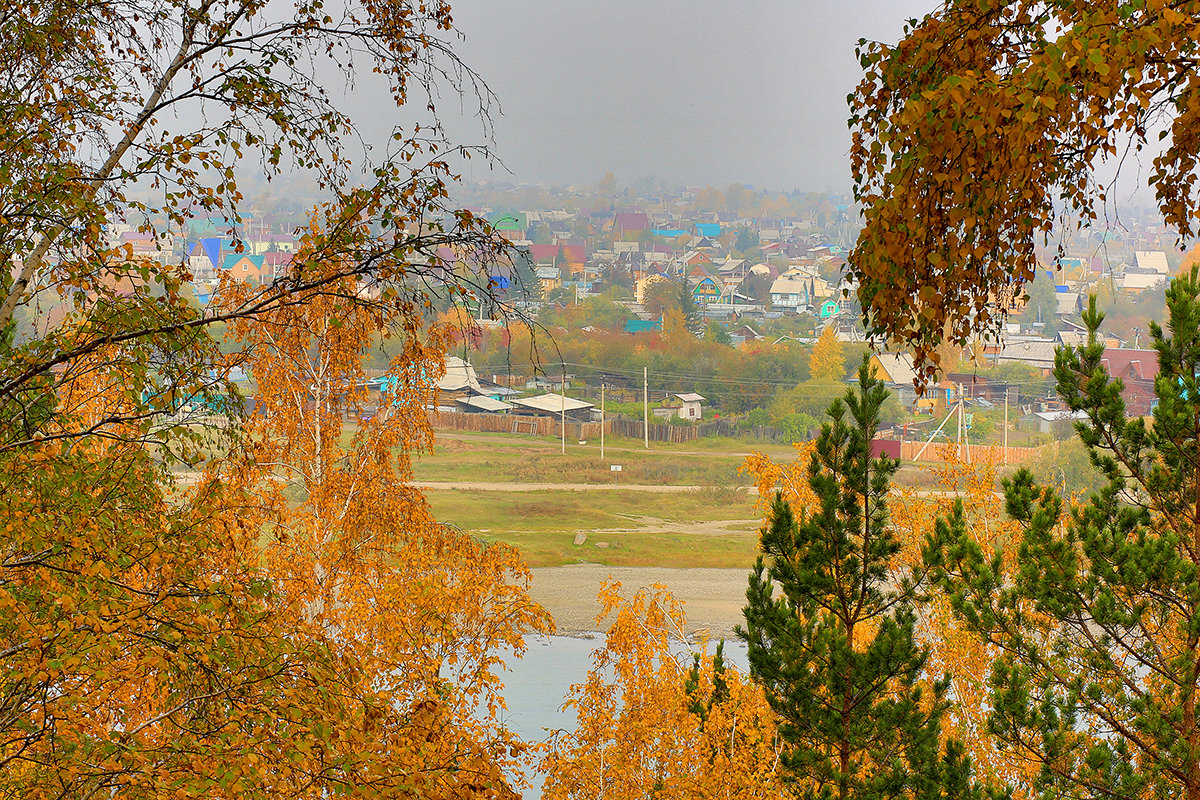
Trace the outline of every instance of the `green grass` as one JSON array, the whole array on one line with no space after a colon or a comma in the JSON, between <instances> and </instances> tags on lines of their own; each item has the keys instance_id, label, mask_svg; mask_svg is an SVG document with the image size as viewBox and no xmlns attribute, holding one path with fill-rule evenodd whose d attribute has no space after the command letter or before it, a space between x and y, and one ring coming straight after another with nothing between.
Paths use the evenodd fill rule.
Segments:
<instances>
[{"instance_id":1,"label":"green grass","mask_svg":"<svg viewBox=\"0 0 1200 800\"><path fill-rule=\"evenodd\" d=\"M620 482L657 485L748 485L749 478L739 472L746 451L715 448L688 451L679 445L653 445L649 451L640 448L641 443L625 440L611 443L606 449L605 458L601 461L599 443L590 440L585 446L569 441L566 455L562 454L558 442L546 439L514 439L503 434L481 438L474 434L469 438L452 438L445 436L438 441L433 454L419 457L414 463L416 479L425 481L563 483L607 484L613 481L610 465L621 464Z\"/></svg>"},{"instance_id":2,"label":"green grass","mask_svg":"<svg viewBox=\"0 0 1200 800\"><path fill-rule=\"evenodd\" d=\"M706 537L656 533L606 535L604 542L608 547L597 547L591 538L582 546L574 546L571 533L525 533L507 532L480 536L485 540L505 543L518 549L529 567L559 566L578 563L595 563L608 566L687 568L739 568L748 570L753 566L757 552L757 533L749 533L726 537Z\"/></svg>"},{"instance_id":3,"label":"green grass","mask_svg":"<svg viewBox=\"0 0 1200 800\"><path fill-rule=\"evenodd\" d=\"M453 490L426 492L437 518L488 540L514 545L532 567L588 562L619 566L712 567L747 567L753 562L757 540L757 514L753 499L728 490L704 490L670 494L612 491L581 492L563 491L503 492ZM735 520L740 522L719 533L688 533L687 525ZM681 530L658 530L658 522L682 523ZM589 535L584 545L573 544L579 530Z\"/></svg>"}]
</instances>

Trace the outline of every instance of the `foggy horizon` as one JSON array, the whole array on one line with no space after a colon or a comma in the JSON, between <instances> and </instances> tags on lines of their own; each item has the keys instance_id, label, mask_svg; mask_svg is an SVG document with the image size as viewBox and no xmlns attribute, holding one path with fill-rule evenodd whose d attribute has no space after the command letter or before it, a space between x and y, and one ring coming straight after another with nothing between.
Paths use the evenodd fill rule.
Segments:
<instances>
[{"instance_id":1,"label":"foggy horizon","mask_svg":"<svg viewBox=\"0 0 1200 800\"><path fill-rule=\"evenodd\" d=\"M708 0L673 0L652 4L621 0L598 5L535 0L510 5L460 0L452 4L456 26L466 39L454 43L455 50L497 95L501 112L494 115L494 153L504 168L473 161L464 165L463 180L562 185L590 185L610 172L625 186L650 175L674 186L724 186L735 182L775 191L802 190L843 194L851 191L847 97L862 74L853 50L860 38L896 42L906 19L921 16L938 6L931 0L850 0L836 4L807 0L797 3L755 2L740 10ZM484 143L479 122L463 114L446 120L452 140L464 144Z\"/></svg>"}]
</instances>

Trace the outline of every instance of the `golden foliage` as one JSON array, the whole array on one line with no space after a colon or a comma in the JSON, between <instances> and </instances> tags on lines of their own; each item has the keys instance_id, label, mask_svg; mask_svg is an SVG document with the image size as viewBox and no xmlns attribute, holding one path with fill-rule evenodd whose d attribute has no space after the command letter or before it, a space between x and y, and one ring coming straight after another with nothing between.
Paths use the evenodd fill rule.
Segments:
<instances>
[{"instance_id":1,"label":"golden foliage","mask_svg":"<svg viewBox=\"0 0 1200 800\"><path fill-rule=\"evenodd\" d=\"M1196 3L1044 3L1031 0L950 0L923 18L909 22L897 44L863 41L858 52L864 75L850 99L853 139L850 152L856 199L864 208L864 226L849 261L859 281L859 298L875 332L908 345L927 379L939 365L938 344L944 336L963 344L978 330L994 331L1004 315L989 299L996 287L1020 289L1033 280L1038 264L1036 248L1066 219L1088 226L1100 218L1111 197L1093 169L1098 162L1150 145L1150 131L1162 131L1163 146L1148 175L1165 221L1187 239L1197 231L1197 196L1193 189L1199 149L1200 93L1192 54L1200 8Z\"/></svg>"},{"instance_id":2,"label":"golden foliage","mask_svg":"<svg viewBox=\"0 0 1200 800\"><path fill-rule=\"evenodd\" d=\"M1000 749L987 728L990 665L998 653L959 625L945 596L932 592L918 608L917 636L921 644L930 648L928 671L930 675L950 674L953 678L947 697L950 702L943 728L944 735L956 738L964 744L980 779L1012 787L1016 798L1032 797L1028 792L1039 766L1014 752ZM963 502L971 532L983 547L1013 556L1020 537L1019 526L1005 515L1002 497L996 492L996 463L986 461L969 464L955 457L950 447L943 462L935 462L931 469L937 479L935 491L895 487L889 502L891 524L902 547L900 558L908 567L920 567L923 547L937 517L948 515L956 499ZM798 513L816 501L805 478L813 444L797 444L798 458L782 464L759 452L748 457L742 469L753 478L759 493L759 509L766 513L777 488Z\"/></svg>"},{"instance_id":3,"label":"golden foliage","mask_svg":"<svg viewBox=\"0 0 1200 800\"><path fill-rule=\"evenodd\" d=\"M584 683L573 686L566 707L576 710L578 722L574 733L558 732L547 745L541 768L547 775L543 796L548 800L603 797L618 800L626 798L750 798L777 797L782 788L775 770L778 754L773 715L761 691L730 666L716 671L705 642L695 663L693 681L689 683L692 654L683 647L684 616L680 604L660 585L638 591L630 601L620 597L620 583L606 582L599 594L603 610L597 622L614 617L603 648L593 654L593 667Z\"/></svg>"},{"instance_id":4,"label":"golden foliage","mask_svg":"<svg viewBox=\"0 0 1200 800\"><path fill-rule=\"evenodd\" d=\"M694 342L696 337L688 330L687 323L682 310L675 306L668 306L663 312L662 322L663 328L663 337L669 346L680 347Z\"/></svg>"},{"instance_id":5,"label":"golden foliage","mask_svg":"<svg viewBox=\"0 0 1200 800\"><path fill-rule=\"evenodd\" d=\"M815 380L842 381L845 377L845 360L842 344L837 338L832 325L826 325L813 348L810 363L810 375Z\"/></svg>"},{"instance_id":6,"label":"golden foliage","mask_svg":"<svg viewBox=\"0 0 1200 800\"><path fill-rule=\"evenodd\" d=\"M773 496L777 490L782 492L784 498L798 513L816 503L816 498L807 480L808 471L815 448L815 441L793 443L793 447L796 451L796 458L792 461L780 463L758 450L746 457L739 472L749 475L755 483L758 511L765 515L770 511Z\"/></svg>"},{"instance_id":7,"label":"golden foliage","mask_svg":"<svg viewBox=\"0 0 1200 800\"><path fill-rule=\"evenodd\" d=\"M0 725L0 798L265 796L286 785L325 784L346 766L319 754L353 734L357 711L336 730L322 730L325 697L338 695L346 677L339 658L293 635L294 626L267 603L267 586L252 558L255 531L236 513L242 499L209 482L186 498L169 496L162 470L144 446L99 447L89 439L69 446L54 443L6 459L0 483L0 518L4 533L0 580L0 625L5 713Z\"/></svg>"},{"instance_id":8,"label":"golden foliage","mask_svg":"<svg viewBox=\"0 0 1200 800\"><path fill-rule=\"evenodd\" d=\"M306 632L354 666L339 703L378 703L370 735L354 753L374 782L395 792L417 780L424 797L507 797L511 791L502 775L524 749L498 722L502 687L494 671L503 650L524 652L523 633L552 630L551 618L528 597L529 572L513 547L484 543L436 521L422 493L411 485L411 454L432 446L426 409L436 402L436 381L444 368L445 346L454 331L444 324L423 329L418 308L343 304L337 297L353 288L340 285L333 266L329 287L297 304L230 326L231 335L244 346L246 365L257 386L256 413L246 424L248 447L244 457L223 467L228 479L255 496L253 524L261 528L261 560L276 589L272 600ZM375 412L349 429L342 423L348 414L361 418L372 407L361 362L365 348L379 337L400 339Z\"/></svg>"}]
</instances>

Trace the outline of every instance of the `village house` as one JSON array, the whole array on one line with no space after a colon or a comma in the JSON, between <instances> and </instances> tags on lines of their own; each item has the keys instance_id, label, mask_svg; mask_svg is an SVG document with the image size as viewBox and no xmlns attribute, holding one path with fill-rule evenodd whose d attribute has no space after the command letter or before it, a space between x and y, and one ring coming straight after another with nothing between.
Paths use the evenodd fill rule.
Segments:
<instances>
[{"instance_id":1,"label":"village house","mask_svg":"<svg viewBox=\"0 0 1200 800\"><path fill-rule=\"evenodd\" d=\"M1053 340L1040 338L1008 342L1002 345L990 344L985 345L984 352L993 362L999 364L1016 362L1025 364L1038 370L1042 376L1049 376L1053 370L1055 354L1055 344Z\"/></svg>"},{"instance_id":2,"label":"village house","mask_svg":"<svg viewBox=\"0 0 1200 800\"><path fill-rule=\"evenodd\" d=\"M512 398L511 403L514 407L513 412L519 415L557 417L561 415L572 421L591 421L594 404L555 393L548 393L534 397L520 398Z\"/></svg>"},{"instance_id":3,"label":"village house","mask_svg":"<svg viewBox=\"0 0 1200 800\"><path fill-rule=\"evenodd\" d=\"M222 272L229 274L233 279L243 283L257 284L263 281L265 262L265 256L260 255L256 256L247 254L231 253L224 257L221 268Z\"/></svg>"},{"instance_id":4,"label":"village house","mask_svg":"<svg viewBox=\"0 0 1200 800\"><path fill-rule=\"evenodd\" d=\"M772 283L769 292L771 306L777 310L784 310L799 311L806 310L813 303L814 278L797 271L790 271L775 279Z\"/></svg>"},{"instance_id":5,"label":"village house","mask_svg":"<svg viewBox=\"0 0 1200 800\"><path fill-rule=\"evenodd\" d=\"M650 224L646 214L641 212L615 213L612 224L612 232L614 237L618 238L635 237L650 229Z\"/></svg>"},{"instance_id":6,"label":"village house","mask_svg":"<svg viewBox=\"0 0 1200 800\"><path fill-rule=\"evenodd\" d=\"M558 288L562 284L561 271L557 266L540 266L535 269L535 274L539 282L543 298L547 297L551 292Z\"/></svg>"},{"instance_id":7,"label":"village house","mask_svg":"<svg viewBox=\"0 0 1200 800\"><path fill-rule=\"evenodd\" d=\"M193 245L187 261L188 268L196 281L206 281L215 279L221 264L221 241L213 237L200 240Z\"/></svg>"},{"instance_id":8,"label":"village house","mask_svg":"<svg viewBox=\"0 0 1200 800\"><path fill-rule=\"evenodd\" d=\"M663 407L673 410L673 415L688 421L698 421L702 419L702 404L705 398L697 393L677 393L672 395L664 401Z\"/></svg>"},{"instance_id":9,"label":"village house","mask_svg":"<svg viewBox=\"0 0 1200 800\"><path fill-rule=\"evenodd\" d=\"M1156 350L1123 348L1105 348L1101 362L1113 379L1121 379L1123 386L1121 394L1126 406L1126 415L1132 417L1149 415L1158 401L1153 384L1159 370L1158 354Z\"/></svg>"},{"instance_id":10,"label":"village house","mask_svg":"<svg viewBox=\"0 0 1200 800\"><path fill-rule=\"evenodd\" d=\"M522 212L509 212L493 215L489 221L492 226L499 235L506 239L516 242L525 240L528 223L526 215Z\"/></svg>"},{"instance_id":11,"label":"village house","mask_svg":"<svg viewBox=\"0 0 1200 800\"><path fill-rule=\"evenodd\" d=\"M723 294L723 287L713 276L704 272L701 267L696 267L689 275L688 280L694 300L701 304L717 303Z\"/></svg>"}]
</instances>

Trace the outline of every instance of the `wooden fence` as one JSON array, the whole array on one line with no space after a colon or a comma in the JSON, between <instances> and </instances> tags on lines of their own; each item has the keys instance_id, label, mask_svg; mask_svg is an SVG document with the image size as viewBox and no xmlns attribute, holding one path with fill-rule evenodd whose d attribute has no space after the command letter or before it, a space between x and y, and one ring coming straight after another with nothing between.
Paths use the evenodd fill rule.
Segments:
<instances>
[{"instance_id":1,"label":"wooden fence","mask_svg":"<svg viewBox=\"0 0 1200 800\"><path fill-rule=\"evenodd\" d=\"M562 435L561 423L557 417L502 414L482 414L443 412L430 412L430 422L435 429L486 432L518 433L536 436L557 437ZM650 423L648 432L649 440L657 442L684 443L711 436L730 436L736 432L736 426L722 419L696 425L677 425ZM618 418L606 419L604 425L606 434L642 439L646 432L641 421ZM600 435L600 422L582 422L567 420L566 425L566 438L574 440L598 439Z\"/></svg>"},{"instance_id":2,"label":"wooden fence","mask_svg":"<svg viewBox=\"0 0 1200 800\"><path fill-rule=\"evenodd\" d=\"M430 422L435 429L481 432L513 433L547 437L559 437L562 433L560 420L556 417L506 414L484 414L441 412L430 412ZM715 420L694 425L650 424L648 432L650 441L681 444L712 436L757 435L768 439L775 429L739 430L736 425L725 420ZM992 460L997 464L1030 464L1047 452L1043 447L1012 447L971 445L968 459L973 462ZM959 459L968 460L967 446L957 448L954 442L932 442L921 455L921 462L939 462L953 458L956 451ZM908 462L914 461L924 444L920 441L877 440L877 449ZM604 422L605 434L640 440L644 435L643 421L611 417ZM567 420L566 425L566 438L573 441L598 440L600 436L600 423Z\"/></svg>"},{"instance_id":3,"label":"wooden fence","mask_svg":"<svg viewBox=\"0 0 1200 800\"><path fill-rule=\"evenodd\" d=\"M1007 464L1011 465L1030 464L1047 452L1044 447L1011 447L978 445L960 446L953 442L940 442L934 441L927 446L919 459L923 462L938 462L950 460L956 457L961 460L973 462L985 462L990 460L997 464ZM902 441L900 458L904 461L915 461L925 443L921 441Z\"/></svg>"}]
</instances>

